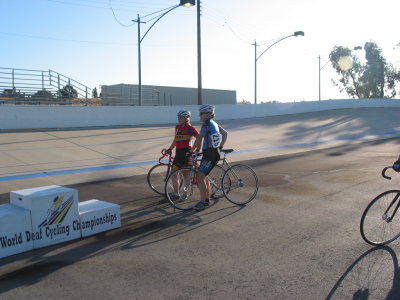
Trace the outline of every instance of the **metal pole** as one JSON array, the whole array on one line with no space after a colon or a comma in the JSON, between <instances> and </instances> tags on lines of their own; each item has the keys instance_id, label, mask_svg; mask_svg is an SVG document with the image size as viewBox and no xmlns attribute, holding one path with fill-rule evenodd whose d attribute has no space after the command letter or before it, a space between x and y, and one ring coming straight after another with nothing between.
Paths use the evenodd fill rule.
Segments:
<instances>
[{"instance_id":1,"label":"metal pole","mask_svg":"<svg viewBox=\"0 0 400 300\"><path fill-rule=\"evenodd\" d=\"M198 0L197 7L197 45L198 73L198 105L202 105L202 81L201 52L201 25L200 21L201 13L201 2L202 1Z\"/></svg>"},{"instance_id":2,"label":"metal pole","mask_svg":"<svg viewBox=\"0 0 400 300\"><path fill-rule=\"evenodd\" d=\"M257 104L257 50L256 52L257 47L256 49L257 45L255 41L255 104Z\"/></svg>"},{"instance_id":3,"label":"metal pole","mask_svg":"<svg viewBox=\"0 0 400 300\"><path fill-rule=\"evenodd\" d=\"M12 69L12 89L14 93L15 87L15 76L14 69Z\"/></svg>"},{"instance_id":4,"label":"metal pole","mask_svg":"<svg viewBox=\"0 0 400 300\"><path fill-rule=\"evenodd\" d=\"M319 61L319 102L321 99L321 58L320 56L318 57Z\"/></svg>"},{"instance_id":5,"label":"metal pole","mask_svg":"<svg viewBox=\"0 0 400 300\"><path fill-rule=\"evenodd\" d=\"M267 48L257 57L257 55L256 53L255 60L255 64L256 64L258 59L261 58L262 55L272 47L278 43L290 37L298 35L296 34L299 33L303 33L304 36L304 33L302 32L295 32L294 34L286 36L282 38L275 42ZM257 93L256 89L257 89L256 79L257 79L255 75L255 104L257 104ZM257 46L256 41L255 43L255 49ZM255 71L256 73L256 69L255 67Z\"/></svg>"},{"instance_id":6,"label":"metal pole","mask_svg":"<svg viewBox=\"0 0 400 300\"><path fill-rule=\"evenodd\" d=\"M140 17L138 13L137 17L138 27L138 70L139 88L138 86L139 92L139 104L137 105L141 106L142 104L142 92L141 73L141 47L140 28Z\"/></svg>"},{"instance_id":7,"label":"metal pole","mask_svg":"<svg viewBox=\"0 0 400 300\"><path fill-rule=\"evenodd\" d=\"M61 98L60 82L60 74L58 73L57 72L58 76L57 74L58 84L58 89L57 94L58 92L58 97Z\"/></svg>"}]
</instances>

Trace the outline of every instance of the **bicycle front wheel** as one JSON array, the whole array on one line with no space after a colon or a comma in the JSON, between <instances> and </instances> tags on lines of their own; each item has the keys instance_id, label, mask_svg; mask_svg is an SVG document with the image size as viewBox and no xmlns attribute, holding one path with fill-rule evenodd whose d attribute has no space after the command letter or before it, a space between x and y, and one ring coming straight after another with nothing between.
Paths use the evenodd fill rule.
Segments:
<instances>
[{"instance_id":1,"label":"bicycle front wheel","mask_svg":"<svg viewBox=\"0 0 400 300\"><path fill-rule=\"evenodd\" d=\"M360 232L363 239L368 243L372 245L379 246L387 244L397 239L400 235L400 221L396 214L400 204L400 190L391 190L383 193L374 198L365 210L362 216L360 224Z\"/></svg>"},{"instance_id":2,"label":"bicycle front wheel","mask_svg":"<svg viewBox=\"0 0 400 300\"><path fill-rule=\"evenodd\" d=\"M224 195L228 200L234 204L239 205L244 205L248 203L253 200L256 196L258 192L259 185L257 176L253 169L247 165L241 164L237 164L229 168L225 173L222 179L222 188Z\"/></svg>"},{"instance_id":3,"label":"bicycle front wheel","mask_svg":"<svg viewBox=\"0 0 400 300\"><path fill-rule=\"evenodd\" d=\"M178 209L183 210L188 210L192 209L195 204L200 200L200 192L197 185L197 173L190 168L183 168L175 171L171 173L166 182L165 187L165 194L168 200L172 206Z\"/></svg>"},{"instance_id":4,"label":"bicycle front wheel","mask_svg":"<svg viewBox=\"0 0 400 300\"><path fill-rule=\"evenodd\" d=\"M149 171L147 175L147 181L150 188L155 192L161 195L165 195L164 194L165 185L168 174L168 173L171 167L165 164L160 164L153 166Z\"/></svg>"}]
</instances>

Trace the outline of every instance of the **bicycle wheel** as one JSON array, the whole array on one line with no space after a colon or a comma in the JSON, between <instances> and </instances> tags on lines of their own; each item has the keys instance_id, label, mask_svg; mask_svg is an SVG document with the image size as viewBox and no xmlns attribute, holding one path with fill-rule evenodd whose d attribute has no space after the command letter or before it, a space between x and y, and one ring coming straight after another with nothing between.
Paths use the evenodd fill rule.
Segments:
<instances>
[{"instance_id":1,"label":"bicycle wheel","mask_svg":"<svg viewBox=\"0 0 400 300\"><path fill-rule=\"evenodd\" d=\"M164 195L165 185L166 179L168 175L169 167L168 165L164 164L157 164L150 169L147 175L147 181L149 186L153 191L157 193L157 194Z\"/></svg>"},{"instance_id":2,"label":"bicycle wheel","mask_svg":"<svg viewBox=\"0 0 400 300\"><path fill-rule=\"evenodd\" d=\"M165 187L165 194L168 200L172 206L178 209L183 210L188 210L192 209L195 204L200 200L200 192L197 185L197 174L190 168L182 168L175 171L171 173L166 182Z\"/></svg>"},{"instance_id":3,"label":"bicycle wheel","mask_svg":"<svg viewBox=\"0 0 400 300\"><path fill-rule=\"evenodd\" d=\"M253 169L246 165L242 164L237 164L229 168L225 173L222 180L222 189L225 197L231 202L237 205L244 205L248 203L253 200L256 196L258 192L259 185L257 176ZM226 179L229 175L229 180Z\"/></svg>"},{"instance_id":4,"label":"bicycle wheel","mask_svg":"<svg viewBox=\"0 0 400 300\"><path fill-rule=\"evenodd\" d=\"M396 214L400 204L400 190L390 190L379 195L371 201L363 213L360 224L360 232L363 239L368 243L372 245L384 245L393 241L400 236L400 221Z\"/></svg>"},{"instance_id":5,"label":"bicycle wheel","mask_svg":"<svg viewBox=\"0 0 400 300\"><path fill-rule=\"evenodd\" d=\"M218 165L216 165L211 171L208 175L207 178L210 182L212 187L212 192L211 197L215 199L218 199L225 196L224 195L222 189L222 179L224 175L225 171L225 170L222 166ZM226 186L230 186L230 179L229 175L224 179L227 181Z\"/></svg>"}]
</instances>

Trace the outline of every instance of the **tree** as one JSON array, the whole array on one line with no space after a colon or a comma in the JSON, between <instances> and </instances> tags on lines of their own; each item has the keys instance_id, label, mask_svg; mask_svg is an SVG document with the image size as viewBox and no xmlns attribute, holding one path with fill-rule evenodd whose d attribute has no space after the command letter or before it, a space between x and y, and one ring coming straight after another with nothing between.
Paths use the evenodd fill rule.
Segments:
<instances>
[{"instance_id":1,"label":"tree","mask_svg":"<svg viewBox=\"0 0 400 300\"><path fill-rule=\"evenodd\" d=\"M247 100L243 99L242 101L238 102L238 104L251 104L251 102Z\"/></svg>"},{"instance_id":2,"label":"tree","mask_svg":"<svg viewBox=\"0 0 400 300\"><path fill-rule=\"evenodd\" d=\"M39 90L41 91L38 91L34 94L31 96L34 98L52 98L53 96L51 92L52 91L43 90Z\"/></svg>"},{"instance_id":3,"label":"tree","mask_svg":"<svg viewBox=\"0 0 400 300\"><path fill-rule=\"evenodd\" d=\"M68 84L67 85L63 87L63 88L59 90L59 94L60 94L62 98L76 98L78 95L78 93L74 87Z\"/></svg>"},{"instance_id":4,"label":"tree","mask_svg":"<svg viewBox=\"0 0 400 300\"><path fill-rule=\"evenodd\" d=\"M94 98L98 98L98 95L97 88L95 87L92 92L92 97Z\"/></svg>"},{"instance_id":5,"label":"tree","mask_svg":"<svg viewBox=\"0 0 400 300\"><path fill-rule=\"evenodd\" d=\"M392 64L388 63L382 54L382 50L374 42L366 42L364 47L366 63L362 64L352 50L348 48L340 46L335 46L329 56L332 66L340 77L338 83L333 81L335 85L339 87L340 91L344 91L350 96L354 98L392 98L396 96L397 92L397 85L400 81L400 71L395 69Z\"/></svg>"}]
</instances>

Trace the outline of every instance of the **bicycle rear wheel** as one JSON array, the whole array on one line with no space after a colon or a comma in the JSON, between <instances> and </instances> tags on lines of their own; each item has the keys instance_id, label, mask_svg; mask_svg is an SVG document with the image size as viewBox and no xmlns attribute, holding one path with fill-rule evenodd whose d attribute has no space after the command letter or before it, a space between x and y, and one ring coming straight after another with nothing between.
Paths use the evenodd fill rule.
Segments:
<instances>
[{"instance_id":1,"label":"bicycle rear wheel","mask_svg":"<svg viewBox=\"0 0 400 300\"><path fill-rule=\"evenodd\" d=\"M164 191L165 183L169 174L168 173L171 168L167 165L161 164L159 164L152 167L147 174L147 182L149 186L152 190L158 194L163 195L164 195Z\"/></svg>"},{"instance_id":2,"label":"bicycle rear wheel","mask_svg":"<svg viewBox=\"0 0 400 300\"><path fill-rule=\"evenodd\" d=\"M237 205L244 205L248 203L253 200L256 196L258 192L259 185L257 176L253 169L247 165L241 164L237 164L229 168L225 173L222 179L222 189L225 197L231 202Z\"/></svg>"},{"instance_id":3,"label":"bicycle rear wheel","mask_svg":"<svg viewBox=\"0 0 400 300\"><path fill-rule=\"evenodd\" d=\"M166 182L165 187L165 194L168 200L172 206L178 209L183 210L188 210L192 209L195 204L200 200L200 192L197 185L196 173L190 168L182 168L175 171L171 173Z\"/></svg>"},{"instance_id":4,"label":"bicycle rear wheel","mask_svg":"<svg viewBox=\"0 0 400 300\"><path fill-rule=\"evenodd\" d=\"M393 241L400 236L400 221L396 214L400 204L400 190L390 190L379 195L371 201L363 213L360 224L360 232L363 239L369 244L377 246L384 245Z\"/></svg>"}]
</instances>

